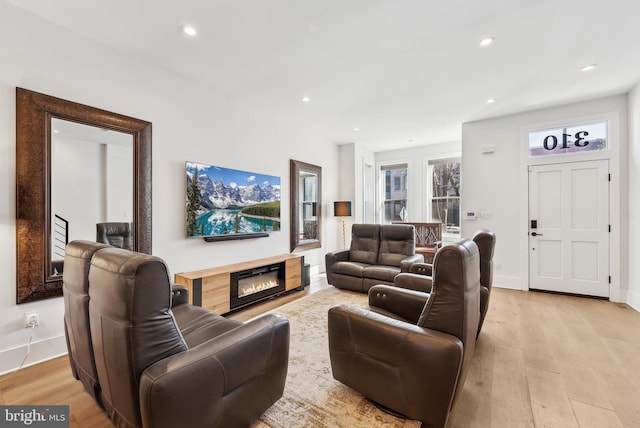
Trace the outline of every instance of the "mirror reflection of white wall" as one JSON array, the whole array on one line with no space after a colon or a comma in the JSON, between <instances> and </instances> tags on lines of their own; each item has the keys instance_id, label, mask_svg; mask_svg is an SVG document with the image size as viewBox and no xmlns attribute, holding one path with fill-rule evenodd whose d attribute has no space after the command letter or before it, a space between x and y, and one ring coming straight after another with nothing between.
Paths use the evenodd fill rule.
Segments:
<instances>
[{"instance_id":1,"label":"mirror reflection of white wall","mask_svg":"<svg viewBox=\"0 0 640 428\"><path fill-rule=\"evenodd\" d=\"M96 224L100 222L131 222L133 218L133 139L132 135L103 129L54 118L51 123L52 136L51 141L51 202L53 259L63 258L64 253L55 248L61 240L56 238L56 234L62 234L61 220L54 217L57 215L67 221L69 241L77 239L96 240Z\"/></svg>"},{"instance_id":2,"label":"mirror reflection of white wall","mask_svg":"<svg viewBox=\"0 0 640 428\"><path fill-rule=\"evenodd\" d=\"M299 193L302 197L299 222L302 229L300 232L300 240L313 239L317 239L317 222L315 210L317 209L317 174L305 171L300 171L299 183L300 189Z\"/></svg>"}]
</instances>

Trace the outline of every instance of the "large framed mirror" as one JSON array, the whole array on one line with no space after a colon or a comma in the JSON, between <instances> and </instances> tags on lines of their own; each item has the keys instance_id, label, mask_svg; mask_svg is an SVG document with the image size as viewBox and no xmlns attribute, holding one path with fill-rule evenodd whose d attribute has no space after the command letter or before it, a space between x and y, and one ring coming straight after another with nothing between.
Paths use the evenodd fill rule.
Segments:
<instances>
[{"instance_id":1,"label":"large framed mirror","mask_svg":"<svg viewBox=\"0 0 640 428\"><path fill-rule=\"evenodd\" d=\"M151 159L152 125L148 122L21 88L16 88L16 156L17 304L62 296L62 281L64 249L67 242L76 239L97 240L98 224L126 224L130 230L132 249L151 254Z\"/></svg>"},{"instance_id":2,"label":"large framed mirror","mask_svg":"<svg viewBox=\"0 0 640 428\"><path fill-rule=\"evenodd\" d=\"M290 251L299 251L321 247L321 222L322 218L321 185L322 180L321 173L321 167L292 159L290 163L290 176L291 198L290 202L291 214L290 237Z\"/></svg>"}]
</instances>

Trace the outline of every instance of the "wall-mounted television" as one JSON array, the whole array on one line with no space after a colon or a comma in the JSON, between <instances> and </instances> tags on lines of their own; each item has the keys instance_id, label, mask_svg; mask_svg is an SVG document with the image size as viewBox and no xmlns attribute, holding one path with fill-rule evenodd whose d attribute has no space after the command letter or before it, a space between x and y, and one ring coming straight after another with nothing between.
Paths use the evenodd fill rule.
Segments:
<instances>
[{"instance_id":1,"label":"wall-mounted television","mask_svg":"<svg viewBox=\"0 0 640 428\"><path fill-rule=\"evenodd\" d=\"M268 236L270 232L281 230L280 204L281 198L280 177L186 161L185 173L186 177L186 237L203 237L207 240L237 239Z\"/></svg>"}]
</instances>

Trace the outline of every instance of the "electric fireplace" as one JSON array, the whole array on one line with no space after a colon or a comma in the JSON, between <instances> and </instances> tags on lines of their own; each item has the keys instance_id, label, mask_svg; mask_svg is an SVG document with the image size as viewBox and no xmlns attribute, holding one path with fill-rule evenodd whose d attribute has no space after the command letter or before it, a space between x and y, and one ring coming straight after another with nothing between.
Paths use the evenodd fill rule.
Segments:
<instances>
[{"instance_id":1,"label":"electric fireplace","mask_svg":"<svg viewBox=\"0 0 640 428\"><path fill-rule=\"evenodd\" d=\"M233 310L255 302L264 299L275 296L285 291L285 264L282 262L273 264L266 266L231 273L230 290L230 309Z\"/></svg>"}]
</instances>

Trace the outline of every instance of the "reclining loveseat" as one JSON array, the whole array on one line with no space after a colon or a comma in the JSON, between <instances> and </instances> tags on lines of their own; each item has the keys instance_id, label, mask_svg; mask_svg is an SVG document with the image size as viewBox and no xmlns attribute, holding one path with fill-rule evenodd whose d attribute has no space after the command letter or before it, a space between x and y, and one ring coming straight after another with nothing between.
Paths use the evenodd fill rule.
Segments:
<instances>
[{"instance_id":1,"label":"reclining loveseat","mask_svg":"<svg viewBox=\"0 0 640 428\"><path fill-rule=\"evenodd\" d=\"M326 254L325 258L327 279L328 283L338 288L367 293L372 286L378 284L393 285L395 276L402 272L408 272L412 263L424 262L424 257L415 253L415 231L413 225L387 224L383 225L375 224L353 224L350 249L334 251Z\"/></svg>"}]
</instances>

